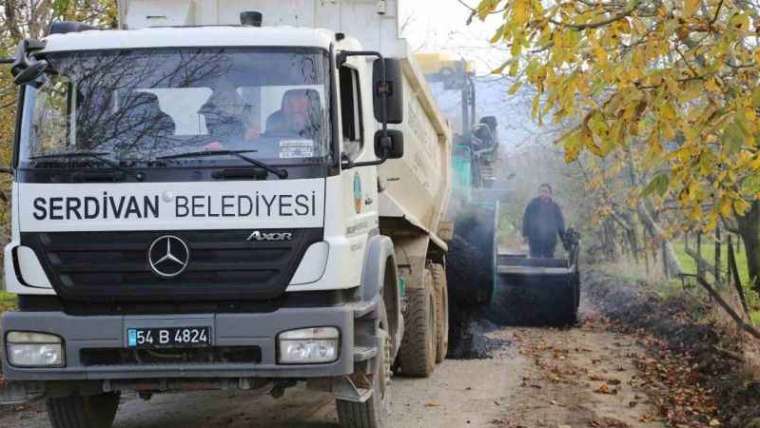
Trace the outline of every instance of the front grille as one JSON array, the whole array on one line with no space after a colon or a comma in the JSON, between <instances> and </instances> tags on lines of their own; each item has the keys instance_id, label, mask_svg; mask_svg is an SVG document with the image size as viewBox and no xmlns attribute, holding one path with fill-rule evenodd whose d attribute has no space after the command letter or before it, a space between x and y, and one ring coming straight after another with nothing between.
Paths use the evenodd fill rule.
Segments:
<instances>
[{"instance_id":1,"label":"front grille","mask_svg":"<svg viewBox=\"0 0 760 428\"><path fill-rule=\"evenodd\" d=\"M115 348L91 349L87 348L80 350L80 362L85 366L134 365L204 364L219 363L261 363L261 349L257 346L231 346L229 347L194 348L148 350L139 350Z\"/></svg>"},{"instance_id":2,"label":"front grille","mask_svg":"<svg viewBox=\"0 0 760 428\"><path fill-rule=\"evenodd\" d=\"M292 240L272 242L264 241L247 241L252 230L225 230L173 231L22 233L21 244L33 248L59 296L65 300L93 302L179 301L214 300L262 300L276 298L284 292L308 246L323 239L323 229L282 230L292 235ZM171 278L161 277L152 270L148 258L148 251L154 240L165 235L175 235L187 244L190 254L187 268L178 276Z\"/></svg>"},{"instance_id":3,"label":"front grille","mask_svg":"<svg viewBox=\"0 0 760 428\"><path fill-rule=\"evenodd\" d=\"M25 312L39 312L62 311L69 315L82 316L105 315L149 315L231 313L270 313L282 308L308 308L337 306L356 302L360 299L357 287L352 289L304 291L293 293L285 293L276 299L249 301L244 300L228 301L205 301L201 300L182 302L91 302L63 301L57 296L18 295L18 309Z\"/></svg>"}]
</instances>

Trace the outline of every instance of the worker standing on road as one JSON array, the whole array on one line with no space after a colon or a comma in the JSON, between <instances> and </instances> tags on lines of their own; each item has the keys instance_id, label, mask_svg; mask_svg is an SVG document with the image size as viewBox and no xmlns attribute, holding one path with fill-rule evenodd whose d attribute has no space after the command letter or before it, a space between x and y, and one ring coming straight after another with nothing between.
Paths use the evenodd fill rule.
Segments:
<instances>
[{"instance_id":1,"label":"worker standing on road","mask_svg":"<svg viewBox=\"0 0 760 428\"><path fill-rule=\"evenodd\" d=\"M539 186L539 196L535 197L527 206L523 217L523 238L527 240L529 245L531 257L549 258L553 258L557 242L557 237L563 238L565 233L565 227L563 215L559 205L552 198L552 189L549 184L545 183Z\"/></svg>"}]
</instances>

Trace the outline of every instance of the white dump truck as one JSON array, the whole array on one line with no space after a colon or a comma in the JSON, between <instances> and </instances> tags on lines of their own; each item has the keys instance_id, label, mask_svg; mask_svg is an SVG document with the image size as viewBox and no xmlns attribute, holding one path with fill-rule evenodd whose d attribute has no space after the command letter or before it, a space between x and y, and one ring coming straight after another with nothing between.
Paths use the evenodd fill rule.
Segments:
<instances>
[{"instance_id":1,"label":"white dump truck","mask_svg":"<svg viewBox=\"0 0 760 428\"><path fill-rule=\"evenodd\" d=\"M166 391L230 388L270 390L275 397L296 383L335 394L339 419L345 427L382 427L392 366L405 375L428 376L447 349L446 225L443 220L450 189L451 133L438 111L403 39L399 38L397 1L299 0L125 0L119 4L120 29L104 30L70 22L54 24L44 40L24 40L19 46L11 68L20 89L18 126L14 143L12 240L3 253L6 289L18 295L18 309L2 316L2 371L7 383L1 398L4 403L44 397L54 427L110 427L123 391L135 391L143 398Z\"/></svg>"}]
</instances>

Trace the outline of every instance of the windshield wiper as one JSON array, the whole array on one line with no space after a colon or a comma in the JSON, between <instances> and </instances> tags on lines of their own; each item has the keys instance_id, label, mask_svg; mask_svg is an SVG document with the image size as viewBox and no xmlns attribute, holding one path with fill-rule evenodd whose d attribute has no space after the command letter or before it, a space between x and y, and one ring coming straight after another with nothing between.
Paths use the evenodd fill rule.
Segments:
<instances>
[{"instance_id":1,"label":"windshield wiper","mask_svg":"<svg viewBox=\"0 0 760 428\"><path fill-rule=\"evenodd\" d=\"M31 160L62 159L89 158L99 161L109 166L113 169L132 176L136 178L138 181L142 181L145 175L141 172L137 172L123 167L117 162L105 157L111 153L107 152L102 152L88 151L86 152L81 152L61 153L31 156L28 158Z\"/></svg>"},{"instance_id":2,"label":"windshield wiper","mask_svg":"<svg viewBox=\"0 0 760 428\"><path fill-rule=\"evenodd\" d=\"M232 156L236 157L271 173L281 179L284 179L288 177L288 171L284 169L277 169L263 162L244 155L246 153L253 153L257 150L205 150L203 151L189 152L180 154L157 157L158 160L166 160L188 158L194 158L220 156Z\"/></svg>"}]
</instances>

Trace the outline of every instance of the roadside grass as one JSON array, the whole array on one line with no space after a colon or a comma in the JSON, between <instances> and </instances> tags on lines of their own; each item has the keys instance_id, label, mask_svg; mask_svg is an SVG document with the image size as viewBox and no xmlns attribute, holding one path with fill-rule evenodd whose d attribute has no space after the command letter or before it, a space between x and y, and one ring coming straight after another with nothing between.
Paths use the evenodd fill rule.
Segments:
<instances>
[{"instance_id":1,"label":"roadside grass","mask_svg":"<svg viewBox=\"0 0 760 428\"><path fill-rule=\"evenodd\" d=\"M661 268L649 266L651 271L647 272L643 263L636 264L629 260L612 263L600 263L596 266L601 270L622 279L630 281L639 281L657 285L651 289L661 298L668 299L684 292L684 287L680 279L675 278L665 281L661 272ZM739 269L740 279L744 288L750 311L750 319L754 325L760 326L760 296L749 287L749 276L747 268L747 256L744 248L740 246L738 251L735 246L736 263ZM696 274L697 270L696 262L686 253L683 241L673 241L675 251L684 273ZM715 259L715 250L714 241L709 239L703 239L701 252L704 259L712 263ZM723 244L721 255L721 267L722 275L727 275L727 267L728 253L727 248ZM706 294L700 286L694 283L689 289L689 293ZM713 272L708 272L708 276L712 277Z\"/></svg>"},{"instance_id":2,"label":"roadside grass","mask_svg":"<svg viewBox=\"0 0 760 428\"><path fill-rule=\"evenodd\" d=\"M739 270L739 276L743 286L750 310L750 317L754 325L760 325L760 296L753 290L749 286L749 276L747 268L747 255L742 245L735 247L736 264ZM685 273L696 274L697 270L696 262L690 256L686 254L683 241L675 241L674 248L677 257ZM714 242L710 239L703 239L701 247L702 258L714 264L716 252ZM721 254L721 270L723 275L727 275L727 271L728 249L723 244Z\"/></svg>"},{"instance_id":3,"label":"roadside grass","mask_svg":"<svg viewBox=\"0 0 760 428\"><path fill-rule=\"evenodd\" d=\"M673 243L676 255L685 273L696 273L697 269L696 262L690 256L686 254L683 241L678 240ZM739 245L738 249L735 247L736 262L739 269L740 280L744 286L748 285L749 281L749 276L747 268L747 256L743 246ZM715 248L714 241L707 239L703 239L701 251L703 258L714 265L715 257ZM724 274L727 272L728 250L723 244L721 254L721 270ZM692 240L691 246L694 247L694 240Z\"/></svg>"},{"instance_id":4,"label":"roadside grass","mask_svg":"<svg viewBox=\"0 0 760 428\"><path fill-rule=\"evenodd\" d=\"M17 298L15 294L12 294L5 291L0 290L0 313L15 308L17 304Z\"/></svg>"}]
</instances>

